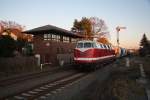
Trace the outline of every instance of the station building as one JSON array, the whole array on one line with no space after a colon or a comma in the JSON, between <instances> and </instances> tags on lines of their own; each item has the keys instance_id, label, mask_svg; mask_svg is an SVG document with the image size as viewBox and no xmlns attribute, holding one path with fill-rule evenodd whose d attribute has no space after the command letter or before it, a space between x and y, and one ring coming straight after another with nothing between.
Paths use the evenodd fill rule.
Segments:
<instances>
[{"instance_id":1,"label":"station building","mask_svg":"<svg viewBox=\"0 0 150 100\"><path fill-rule=\"evenodd\" d=\"M77 35L70 31L50 25L47 25L39 27L29 30L25 31L22 33L31 34L33 35L33 50L35 55L39 55L40 57L40 64L45 64L49 63L50 64L55 65L59 64L60 61L63 61L65 63L71 63L73 59L73 52L77 41L83 37L78 35Z\"/></svg>"}]
</instances>

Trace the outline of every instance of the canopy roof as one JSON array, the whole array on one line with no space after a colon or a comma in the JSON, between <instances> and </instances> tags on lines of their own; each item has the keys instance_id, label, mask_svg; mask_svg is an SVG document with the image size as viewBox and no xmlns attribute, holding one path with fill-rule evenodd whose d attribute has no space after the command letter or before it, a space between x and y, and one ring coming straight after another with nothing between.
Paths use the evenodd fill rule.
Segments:
<instances>
[{"instance_id":1,"label":"canopy roof","mask_svg":"<svg viewBox=\"0 0 150 100\"><path fill-rule=\"evenodd\" d=\"M82 36L76 34L70 31L60 28L57 27L52 25L46 25L44 26L39 27L29 30L23 32L23 33L36 35L41 34L53 34L67 36L77 38L82 38Z\"/></svg>"}]
</instances>

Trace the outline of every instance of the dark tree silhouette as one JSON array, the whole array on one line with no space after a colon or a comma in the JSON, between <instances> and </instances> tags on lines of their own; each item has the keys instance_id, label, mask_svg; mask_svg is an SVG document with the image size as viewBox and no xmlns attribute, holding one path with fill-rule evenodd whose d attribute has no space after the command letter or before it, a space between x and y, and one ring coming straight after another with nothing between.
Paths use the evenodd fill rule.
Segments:
<instances>
[{"instance_id":1,"label":"dark tree silhouette","mask_svg":"<svg viewBox=\"0 0 150 100\"><path fill-rule=\"evenodd\" d=\"M146 34L144 34L140 42L140 47L139 52L141 56L146 56L144 55L150 54L150 44L146 36Z\"/></svg>"},{"instance_id":2,"label":"dark tree silhouette","mask_svg":"<svg viewBox=\"0 0 150 100\"><path fill-rule=\"evenodd\" d=\"M8 57L15 56L13 55L16 48L16 41L13 39L8 35L3 35L5 36L1 36L0 41L0 57Z\"/></svg>"}]
</instances>

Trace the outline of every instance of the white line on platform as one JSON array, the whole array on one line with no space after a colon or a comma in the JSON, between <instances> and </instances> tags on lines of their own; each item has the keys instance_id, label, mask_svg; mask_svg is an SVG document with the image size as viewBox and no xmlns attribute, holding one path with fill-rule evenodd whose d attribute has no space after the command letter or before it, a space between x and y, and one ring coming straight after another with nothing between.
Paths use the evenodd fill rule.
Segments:
<instances>
[{"instance_id":1,"label":"white line on platform","mask_svg":"<svg viewBox=\"0 0 150 100\"><path fill-rule=\"evenodd\" d=\"M50 96L52 94L49 93L47 94L46 95L46 96Z\"/></svg>"},{"instance_id":2,"label":"white line on platform","mask_svg":"<svg viewBox=\"0 0 150 100\"><path fill-rule=\"evenodd\" d=\"M57 85L58 84L51 83L48 85L53 86Z\"/></svg>"},{"instance_id":3,"label":"white line on platform","mask_svg":"<svg viewBox=\"0 0 150 100\"><path fill-rule=\"evenodd\" d=\"M49 85L45 85L45 87L46 87L48 88L53 86Z\"/></svg>"},{"instance_id":4,"label":"white line on platform","mask_svg":"<svg viewBox=\"0 0 150 100\"><path fill-rule=\"evenodd\" d=\"M148 100L150 100L150 90L148 89L146 89L147 94L148 98Z\"/></svg>"},{"instance_id":5,"label":"white line on platform","mask_svg":"<svg viewBox=\"0 0 150 100\"><path fill-rule=\"evenodd\" d=\"M31 94L23 93L20 95L27 96L33 96Z\"/></svg>"},{"instance_id":6,"label":"white line on platform","mask_svg":"<svg viewBox=\"0 0 150 100\"><path fill-rule=\"evenodd\" d=\"M55 91L51 91L51 93L55 93L54 94L58 92Z\"/></svg>"},{"instance_id":7,"label":"white line on platform","mask_svg":"<svg viewBox=\"0 0 150 100\"><path fill-rule=\"evenodd\" d=\"M40 87L40 89L49 89L45 87L44 87Z\"/></svg>"},{"instance_id":8,"label":"white line on platform","mask_svg":"<svg viewBox=\"0 0 150 100\"><path fill-rule=\"evenodd\" d=\"M37 92L44 91L40 89L36 89L33 91L39 91Z\"/></svg>"},{"instance_id":9,"label":"white line on platform","mask_svg":"<svg viewBox=\"0 0 150 100\"><path fill-rule=\"evenodd\" d=\"M57 91L61 91L63 89L59 88L57 89L55 90Z\"/></svg>"},{"instance_id":10,"label":"white line on platform","mask_svg":"<svg viewBox=\"0 0 150 100\"><path fill-rule=\"evenodd\" d=\"M66 87L61 87L61 89L64 89Z\"/></svg>"},{"instance_id":11,"label":"white line on platform","mask_svg":"<svg viewBox=\"0 0 150 100\"><path fill-rule=\"evenodd\" d=\"M31 91L27 92L33 94L35 94L39 92Z\"/></svg>"},{"instance_id":12,"label":"white line on platform","mask_svg":"<svg viewBox=\"0 0 150 100\"><path fill-rule=\"evenodd\" d=\"M21 100L26 98L19 96L18 96L14 96L15 99L20 99Z\"/></svg>"},{"instance_id":13,"label":"white line on platform","mask_svg":"<svg viewBox=\"0 0 150 100\"><path fill-rule=\"evenodd\" d=\"M40 99L45 99L47 97L45 96L40 96Z\"/></svg>"}]
</instances>

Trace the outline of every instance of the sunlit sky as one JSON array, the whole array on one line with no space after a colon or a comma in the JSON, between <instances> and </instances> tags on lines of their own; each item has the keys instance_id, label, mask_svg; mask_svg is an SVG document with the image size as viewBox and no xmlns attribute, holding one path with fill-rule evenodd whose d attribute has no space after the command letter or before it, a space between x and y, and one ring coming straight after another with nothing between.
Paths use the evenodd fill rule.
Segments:
<instances>
[{"instance_id":1,"label":"sunlit sky","mask_svg":"<svg viewBox=\"0 0 150 100\"><path fill-rule=\"evenodd\" d=\"M91 17L95 16L105 21L109 29L111 37L111 40L112 44L116 45L116 27L119 26L124 26L128 28L120 31L120 44L122 47L131 48L137 48L142 37L145 32L148 39L150 39L150 0L0 0L0 20L9 20L14 21L22 25L26 26L26 30L30 29L49 24L69 30L70 30L73 25L74 19L78 19L79 20L83 17Z\"/></svg>"}]
</instances>

